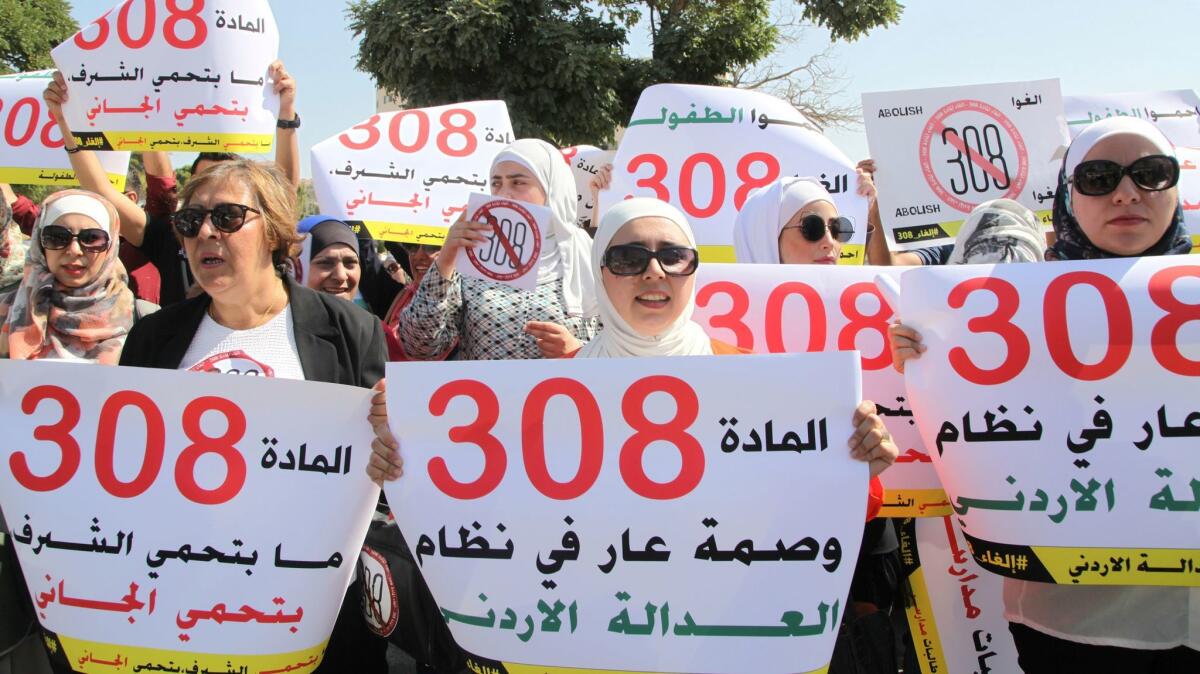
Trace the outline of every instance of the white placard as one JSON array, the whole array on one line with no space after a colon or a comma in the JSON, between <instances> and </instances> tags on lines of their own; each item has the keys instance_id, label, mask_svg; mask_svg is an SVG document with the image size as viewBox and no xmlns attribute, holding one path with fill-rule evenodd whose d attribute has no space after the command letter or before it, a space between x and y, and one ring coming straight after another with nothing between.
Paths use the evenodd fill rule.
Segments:
<instances>
[{"instance_id":1,"label":"white placard","mask_svg":"<svg viewBox=\"0 0 1200 674\"><path fill-rule=\"evenodd\" d=\"M498 198L487 194L470 193L466 211L469 220L490 225L491 229L487 242L478 247L459 249L455 267L461 275L496 282L531 291L537 284L537 268L540 254L544 246L554 244L544 240L543 233L549 226L552 214L549 208L528 203Z\"/></svg>"},{"instance_id":2,"label":"white placard","mask_svg":"<svg viewBox=\"0 0 1200 674\"><path fill-rule=\"evenodd\" d=\"M319 663L355 565L379 491L364 474L373 435L364 418L369 390L327 384L158 370L25 361L0 361L0 420L7 441L0 451L0 499L40 623L52 634L53 653L63 655L78 672L110 672L115 660L132 669L168 672L173 660L216 671L312 671Z\"/></svg>"},{"instance_id":3,"label":"white placard","mask_svg":"<svg viewBox=\"0 0 1200 674\"><path fill-rule=\"evenodd\" d=\"M576 183L578 206L576 225L585 229L593 229L598 227L598 221L593 220L595 205L590 185L593 178L604 165L611 164L615 156L615 151L604 150L590 145L581 145L564 148L560 151L572 172Z\"/></svg>"},{"instance_id":4,"label":"white placard","mask_svg":"<svg viewBox=\"0 0 1200 674\"><path fill-rule=\"evenodd\" d=\"M347 219L364 221L375 239L441 245L448 229L464 212L469 194L488 191L492 161L503 147L513 142L512 129L504 101L480 101L372 115L369 119L311 148L315 192L322 212Z\"/></svg>"},{"instance_id":5,"label":"white placard","mask_svg":"<svg viewBox=\"0 0 1200 674\"><path fill-rule=\"evenodd\" d=\"M1200 372L1200 267L1187 255L1046 264L949 266L914 270L903 274L902 317L924 337L927 352L906 364L907 390L920 430L976 559L986 570L1026 579L1067 584L1200 585L1200 455L1195 451L1200 425L1195 393Z\"/></svg>"},{"instance_id":6,"label":"white placard","mask_svg":"<svg viewBox=\"0 0 1200 674\"><path fill-rule=\"evenodd\" d=\"M1179 189L1186 226L1193 242L1193 254L1197 253L1200 248L1200 147L1192 147L1176 146L1176 153L1181 167Z\"/></svg>"},{"instance_id":7,"label":"white placard","mask_svg":"<svg viewBox=\"0 0 1200 674\"><path fill-rule=\"evenodd\" d=\"M1155 124L1174 145L1200 147L1200 97L1191 89L1167 91L1136 92L1096 95L1068 95L1063 97L1066 118L1072 139L1093 122L1116 116L1128 116L1146 120Z\"/></svg>"},{"instance_id":8,"label":"white placard","mask_svg":"<svg viewBox=\"0 0 1200 674\"><path fill-rule=\"evenodd\" d=\"M836 353L762 356L411 363L388 365L389 380L408 383L387 389L390 421L402 448L407 474L385 486L388 501L458 644L471 653L475 672L519 662L545 672L557 667L646 672L813 672L828 665L862 535L869 472L844 449L859 391L857 354ZM763 451L743 451L737 436L765 438ZM803 383L811 380L843 382L824 391Z\"/></svg>"},{"instance_id":9,"label":"white placard","mask_svg":"<svg viewBox=\"0 0 1200 674\"><path fill-rule=\"evenodd\" d=\"M951 243L969 212L980 203L997 198L1013 198L1035 212L1048 224L1063 149L1068 143L1059 81L1047 80L862 94L863 112L870 151L877 164L876 182L881 215L891 250L906 250Z\"/></svg>"},{"instance_id":10,"label":"white placard","mask_svg":"<svg viewBox=\"0 0 1200 674\"><path fill-rule=\"evenodd\" d=\"M175 0L146 0L142 2L122 2L50 52L67 81L69 99L63 110L77 143L86 149L259 153L271 151L279 102L267 70L278 54L279 34L268 0L198 0L185 5Z\"/></svg>"},{"instance_id":11,"label":"white placard","mask_svg":"<svg viewBox=\"0 0 1200 674\"><path fill-rule=\"evenodd\" d=\"M854 163L821 134L818 128L787 102L763 93L739 89L676 84L662 84L649 87L641 95L615 156L611 189L601 194L600 214L618 200L638 196L655 197L681 208L694 229L703 260L713 262L734 262L733 231L736 216L751 191L786 176L814 177L826 184L841 215L854 222L855 236L842 248L842 263L862 264L864 260L868 201L857 194L857 177Z\"/></svg>"},{"instance_id":12,"label":"white placard","mask_svg":"<svg viewBox=\"0 0 1200 674\"><path fill-rule=\"evenodd\" d=\"M874 401L901 453L897 461L880 476L885 492L880 517L932 517L949 514L950 507L916 426L905 391L903 376L893 368L886 333L888 323L896 318L882 301L873 282L877 273L899 279L904 268L880 267L824 267L809 265L705 264L699 266L696 307L693 318L711 337L758 353L817 352L857 349L861 354L863 398Z\"/></svg>"},{"instance_id":13,"label":"white placard","mask_svg":"<svg viewBox=\"0 0 1200 674\"><path fill-rule=\"evenodd\" d=\"M0 130L3 134L3 141L0 145L0 182L12 184L74 186L79 184L66 153L60 129L46 108L42 95L52 76L53 71L34 72L0 76ZM130 152L101 152L96 154L109 180L117 190L123 190L130 156Z\"/></svg>"},{"instance_id":14,"label":"white placard","mask_svg":"<svg viewBox=\"0 0 1200 674\"><path fill-rule=\"evenodd\" d=\"M917 661L923 674L970 672L977 674L1019 672L1016 649L1003 612L1003 578L983 571L969 556L967 543L952 521L952 516L938 518L904 520L899 533L900 554L910 598L905 607Z\"/></svg>"}]
</instances>

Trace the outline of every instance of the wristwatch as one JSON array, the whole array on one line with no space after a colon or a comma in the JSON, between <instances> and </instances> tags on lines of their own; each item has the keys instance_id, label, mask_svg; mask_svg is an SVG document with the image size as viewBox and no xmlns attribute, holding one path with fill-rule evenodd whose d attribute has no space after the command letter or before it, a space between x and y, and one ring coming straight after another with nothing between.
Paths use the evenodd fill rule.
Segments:
<instances>
[{"instance_id":1,"label":"wristwatch","mask_svg":"<svg viewBox=\"0 0 1200 674\"><path fill-rule=\"evenodd\" d=\"M300 115L296 112L294 120L289 120L277 119L277 128L282 129L298 129L301 125L301 120Z\"/></svg>"}]
</instances>

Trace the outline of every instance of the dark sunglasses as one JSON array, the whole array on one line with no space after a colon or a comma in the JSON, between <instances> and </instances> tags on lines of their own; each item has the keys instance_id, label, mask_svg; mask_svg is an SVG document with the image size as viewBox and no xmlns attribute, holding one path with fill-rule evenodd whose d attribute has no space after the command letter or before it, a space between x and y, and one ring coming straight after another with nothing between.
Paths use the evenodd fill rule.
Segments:
<instances>
[{"instance_id":1,"label":"dark sunglasses","mask_svg":"<svg viewBox=\"0 0 1200 674\"><path fill-rule=\"evenodd\" d=\"M89 252L103 252L109 249L110 243L110 236L105 230L96 228L84 229L76 233L61 225L49 225L42 228L39 236L43 250L62 250L70 246L73 240L78 240L81 250Z\"/></svg>"},{"instance_id":2,"label":"dark sunglasses","mask_svg":"<svg viewBox=\"0 0 1200 674\"><path fill-rule=\"evenodd\" d=\"M1125 175L1129 175L1134 184L1145 191L1160 191L1168 189L1176 185L1180 175L1180 167L1176 158L1165 155L1150 155L1136 160L1127 166L1108 160L1091 160L1080 163L1075 169L1072 176L1072 182L1079 193L1089 196L1103 196L1114 191Z\"/></svg>"},{"instance_id":3,"label":"dark sunglasses","mask_svg":"<svg viewBox=\"0 0 1200 674\"><path fill-rule=\"evenodd\" d=\"M197 236L206 218L211 214L211 220L214 227L219 231L226 233L233 233L239 230L245 223L247 211L253 212L261 215L261 211L242 204L230 203L221 203L210 209L196 207L186 207L178 211L171 216L172 223L176 231L185 238L191 238Z\"/></svg>"},{"instance_id":4,"label":"dark sunglasses","mask_svg":"<svg viewBox=\"0 0 1200 674\"><path fill-rule=\"evenodd\" d=\"M852 222L847 218L839 216L831 218L826 222L819 214L811 213L804 217L798 225L786 226L781 231L792 229L798 229L806 240L814 243L823 239L827 229L837 241L844 243L848 242L852 237L855 231Z\"/></svg>"},{"instance_id":5,"label":"dark sunglasses","mask_svg":"<svg viewBox=\"0 0 1200 674\"><path fill-rule=\"evenodd\" d=\"M615 275L622 276L632 276L644 273L652 259L657 260L664 273L671 276L688 276L694 274L699 264L698 251L692 248L674 246L652 251L640 245L617 245L606 249L602 265Z\"/></svg>"},{"instance_id":6,"label":"dark sunglasses","mask_svg":"<svg viewBox=\"0 0 1200 674\"><path fill-rule=\"evenodd\" d=\"M442 247L438 245L422 244L404 242L400 244L406 252L411 255L423 252L423 253L431 255L440 251Z\"/></svg>"}]
</instances>

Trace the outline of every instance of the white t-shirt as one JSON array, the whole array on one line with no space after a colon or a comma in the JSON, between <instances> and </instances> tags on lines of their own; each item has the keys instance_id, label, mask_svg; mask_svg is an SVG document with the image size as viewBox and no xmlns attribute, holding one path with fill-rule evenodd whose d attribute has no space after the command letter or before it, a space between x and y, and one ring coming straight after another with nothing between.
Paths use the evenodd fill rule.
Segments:
<instances>
[{"instance_id":1,"label":"white t-shirt","mask_svg":"<svg viewBox=\"0 0 1200 674\"><path fill-rule=\"evenodd\" d=\"M221 325L206 314L195 334L180 366L181 370L304 380L304 374L299 358L289 304L279 314L263 325L247 330L234 330Z\"/></svg>"}]
</instances>

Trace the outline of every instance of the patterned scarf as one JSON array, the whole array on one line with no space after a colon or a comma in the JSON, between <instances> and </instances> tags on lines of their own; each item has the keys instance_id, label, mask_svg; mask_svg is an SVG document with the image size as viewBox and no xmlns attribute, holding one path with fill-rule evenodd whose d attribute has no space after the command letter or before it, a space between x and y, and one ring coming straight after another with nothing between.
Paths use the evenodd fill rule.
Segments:
<instances>
[{"instance_id":1,"label":"patterned scarf","mask_svg":"<svg viewBox=\"0 0 1200 674\"><path fill-rule=\"evenodd\" d=\"M134 296L127 286L127 275L118 258L118 217L114 207L98 196L82 190L66 190L50 196L43 205L42 215L34 229L22 280L17 290L0 297L0 358L35 359L48 356L83 359L109 365L117 365L126 336L133 324ZM100 202L108 215L107 222L96 223L109 232L113 244L103 255L99 273L89 284L79 288L67 288L58 283L49 268L40 243L40 233L50 215L57 219L65 212L53 206L55 202L71 195L82 195Z\"/></svg>"}]
</instances>

